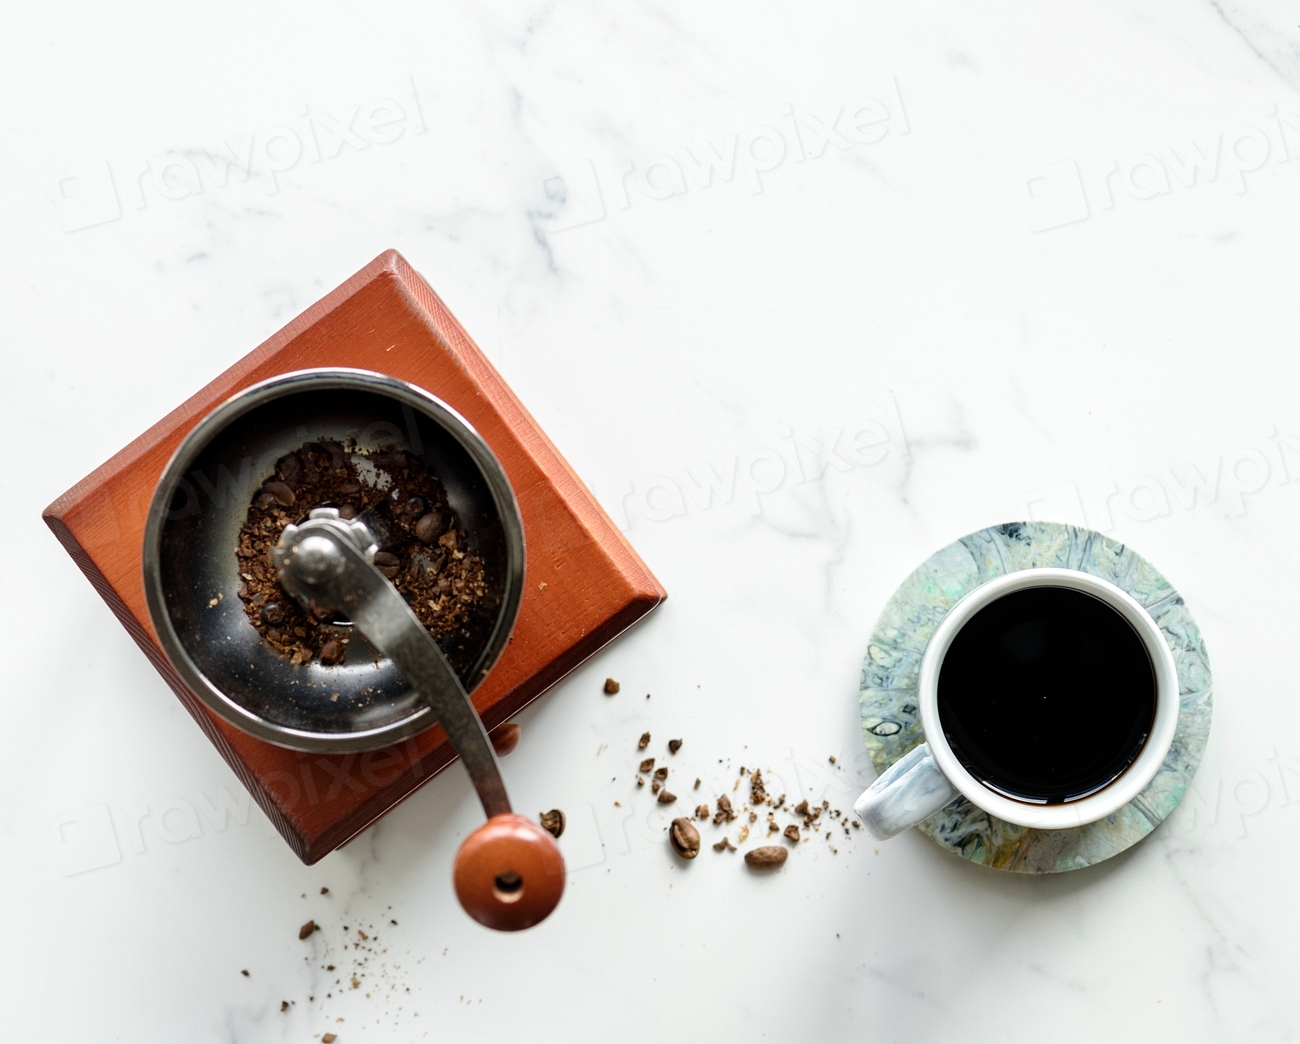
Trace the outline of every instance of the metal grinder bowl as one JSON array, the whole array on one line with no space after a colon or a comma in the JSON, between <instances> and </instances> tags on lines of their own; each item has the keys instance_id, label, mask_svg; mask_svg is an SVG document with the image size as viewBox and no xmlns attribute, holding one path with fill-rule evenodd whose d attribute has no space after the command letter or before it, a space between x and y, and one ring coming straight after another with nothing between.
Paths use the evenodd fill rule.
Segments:
<instances>
[{"instance_id":1,"label":"metal grinder bowl","mask_svg":"<svg viewBox=\"0 0 1300 1044\"><path fill-rule=\"evenodd\" d=\"M523 528L516 501L502 467L481 437L452 409L420 388L381 374L352 369L313 369L282 375L247 388L218 407L187 435L164 471L150 506L143 551L145 590L150 617L165 653L188 686L209 708L236 727L278 745L305 751L340 753L373 749L396 743L435 723L432 714L391 662L348 625L347 661L339 665L294 664L262 638L248 618L237 592L241 581L236 550L250 504L281 458L311 441L330 440L362 450L397 449L421 461L440 481L470 545L483 561L488 594L482 604L486 615L470 640L453 635L439 643L468 693L472 691L503 652L520 606L524 572ZM293 505L305 517L314 504Z\"/></svg>"}]
</instances>

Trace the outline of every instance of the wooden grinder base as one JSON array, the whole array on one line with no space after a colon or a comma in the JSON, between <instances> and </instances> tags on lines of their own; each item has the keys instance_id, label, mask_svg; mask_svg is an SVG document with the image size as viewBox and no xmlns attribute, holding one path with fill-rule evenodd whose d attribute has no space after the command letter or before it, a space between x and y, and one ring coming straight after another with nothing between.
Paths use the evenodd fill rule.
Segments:
<instances>
[{"instance_id":1,"label":"wooden grinder base","mask_svg":"<svg viewBox=\"0 0 1300 1044\"><path fill-rule=\"evenodd\" d=\"M441 300L397 252L388 251L317 303L50 505L43 514L48 525L301 859L311 864L350 839L454 760L454 752L439 726L397 746L362 754L331 756L297 753L252 737L213 715L183 683L160 649L145 607L141 560L146 511L163 468L183 437L202 417L236 391L277 374L320 366L353 367L381 372L415 384L447 402L475 427L500 459L518 499L525 529L527 568L522 605L510 645L474 694L474 704L489 731L499 726L664 599L666 593Z\"/></svg>"}]
</instances>

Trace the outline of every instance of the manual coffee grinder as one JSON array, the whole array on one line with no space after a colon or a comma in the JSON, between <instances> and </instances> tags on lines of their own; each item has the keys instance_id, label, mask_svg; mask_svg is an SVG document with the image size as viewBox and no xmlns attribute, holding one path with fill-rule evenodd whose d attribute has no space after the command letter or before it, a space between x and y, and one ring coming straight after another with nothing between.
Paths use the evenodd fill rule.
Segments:
<instances>
[{"instance_id":1,"label":"manual coffee grinder","mask_svg":"<svg viewBox=\"0 0 1300 1044\"><path fill-rule=\"evenodd\" d=\"M516 930L538 923L554 909L564 889L564 864L554 839L533 820L513 812L487 730L504 730L514 715L667 597L663 589L486 357L424 280L394 251L389 250L314 305L51 504L45 521L298 856L310 864L347 842L459 756L476 788L489 821L466 838L454 861L454 890L469 915L493 929ZM358 462L378 451L406 454L439 480L459 529L483 566L479 626L441 648L374 561L390 538L381 513L301 503L267 555L282 594L348 636L344 661L289 658L265 638L243 610L237 549L250 504L280 459L311 442L352 447Z\"/></svg>"}]
</instances>

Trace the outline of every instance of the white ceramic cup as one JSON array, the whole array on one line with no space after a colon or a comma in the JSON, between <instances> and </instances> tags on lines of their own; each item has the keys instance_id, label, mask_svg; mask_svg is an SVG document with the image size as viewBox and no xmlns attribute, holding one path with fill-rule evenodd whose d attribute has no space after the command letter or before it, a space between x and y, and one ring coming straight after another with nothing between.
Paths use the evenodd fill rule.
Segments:
<instances>
[{"instance_id":1,"label":"white ceramic cup","mask_svg":"<svg viewBox=\"0 0 1300 1044\"><path fill-rule=\"evenodd\" d=\"M1157 624L1135 599L1112 583L1081 571L1057 568L1037 568L1013 572L987 582L964 596L941 621L922 656L919 678L919 710L925 741L889 767L855 803L855 812L875 838L885 840L922 821L962 796L994 817L1021 826L1043 829L1064 829L1098 821L1120 809L1145 789L1164 762L1176 730L1179 707L1179 684L1173 656ZM1124 772L1100 790L1078 800L1054 805L1016 799L988 788L962 765L947 742L938 712L938 680L945 655L961 628L981 609L1011 592L1040 587L1060 587L1087 593L1115 609L1135 630L1150 656L1156 683L1156 706L1153 724L1142 750Z\"/></svg>"}]
</instances>

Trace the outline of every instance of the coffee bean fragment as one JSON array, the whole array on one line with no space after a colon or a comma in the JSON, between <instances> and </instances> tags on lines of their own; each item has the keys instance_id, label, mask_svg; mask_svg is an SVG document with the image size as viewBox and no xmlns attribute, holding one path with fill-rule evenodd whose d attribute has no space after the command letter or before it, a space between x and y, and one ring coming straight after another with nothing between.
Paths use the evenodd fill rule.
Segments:
<instances>
[{"instance_id":1,"label":"coffee bean fragment","mask_svg":"<svg viewBox=\"0 0 1300 1044\"><path fill-rule=\"evenodd\" d=\"M250 972L246 969L241 969L241 974L245 977L250 977Z\"/></svg>"},{"instance_id":2,"label":"coffee bean fragment","mask_svg":"<svg viewBox=\"0 0 1300 1044\"><path fill-rule=\"evenodd\" d=\"M607 678L604 683L604 693L607 695L612 695L617 694L620 690L620 686L619 682L612 678Z\"/></svg>"},{"instance_id":3,"label":"coffee bean fragment","mask_svg":"<svg viewBox=\"0 0 1300 1044\"><path fill-rule=\"evenodd\" d=\"M707 820L711 814L709 805L705 804L697 805L695 812L696 818L703 820Z\"/></svg>"},{"instance_id":4,"label":"coffee bean fragment","mask_svg":"<svg viewBox=\"0 0 1300 1044\"><path fill-rule=\"evenodd\" d=\"M296 498L293 490L286 482L275 480L265 482L262 488L264 492L270 494L281 506L290 506L294 504Z\"/></svg>"},{"instance_id":5,"label":"coffee bean fragment","mask_svg":"<svg viewBox=\"0 0 1300 1044\"><path fill-rule=\"evenodd\" d=\"M345 648L341 642L335 639L331 639L322 646L319 652L319 658L322 665L331 666L341 662L344 658Z\"/></svg>"},{"instance_id":6,"label":"coffee bean fragment","mask_svg":"<svg viewBox=\"0 0 1300 1044\"><path fill-rule=\"evenodd\" d=\"M699 789L701 782L700 778L696 778L695 783L694 781L693 789Z\"/></svg>"},{"instance_id":7,"label":"coffee bean fragment","mask_svg":"<svg viewBox=\"0 0 1300 1044\"><path fill-rule=\"evenodd\" d=\"M669 832L670 843L675 853L684 859L695 859L700 849L700 834L688 818L680 817L673 820Z\"/></svg>"},{"instance_id":8,"label":"coffee bean fragment","mask_svg":"<svg viewBox=\"0 0 1300 1044\"><path fill-rule=\"evenodd\" d=\"M383 551L375 552L373 561L375 566L386 578L391 579L395 578L399 570L400 560L397 555Z\"/></svg>"},{"instance_id":9,"label":"coffee bean fragment","mask_svg":"<svg viewBox=\"0 0 1300 1044\"><path fill-rule=\"evenodd\" d=\"M657 799L659 803L664 804L672 803L676 801L676 796L670 792L665 787L659 794Z\"/></svg>"},{"instance_id":10,"label":"coffee bean fragment","mask_svg":"<svg viewBox=\"0 0 1300 1044\"><path fill-rule=\"evenodd\" d=\"M661 781L666 780L668 773L668 768L664 766L657 769L654 773L654 777Z\"/></svg>"},{"instance_id":11,"label":"coffee bean fragment","mask_svg":"<svg viewBox=\"0 0 1300 1044\"><path fill-rule=\"evenodd\" d=\"M682 745L683 741L680 739L673 739L668 742L668 747L670 754L675 754Z\"/></svg>"},{"instance_id":12,"label":"coffee bean fragment","mask_svg":"<svg viewBox=\"0 0 1300 1044\"><path fill-rule=\"evenodd\" d=\"M540 813L540 825L558 839L563 833L566 825L566 818L562 810L554 809L548 812Z\"/></svg>"},{"instance_id":13,"label":"coffee bean fragment","mask_svg":"<svg viewBox=\"0 0 1300 1044\"><path fill-rule=\"evenodd\" d=\"M648 773L654 769L655 762L655 758L647 758L640 763L639 772Z\"/></svg>"},{"instance_id":14,"label":"coffee bean fragment","mask_svg":"<svg viewBox=\"0 0 1300 1044\"><path fill-rule=\"evenodd\" d=\"M657 794L662 788L662 783L658 780L652 780L651 786L652 792Z\"/></svg>"},{"instance_id":15,"label":"coffee bean fragment","mask_svg":"<svg viewBox=\"0 0 1300 1044\"><path fill-rule=\"evenodd\" d=\"M282 1000L280 1011L283 1012L287 1012L289 1009L289 1002L286 1000Z\"/></svg>"},{"instance_id":16,"label":"coffee bean fragment","mask_svg":"<svg viewBox=\"0 0 1300 1044\"><path fill-rule=\"evenodd\" d=\"M320 894L323 895L329 894L329 887L322 886L320 890Z\"/></svg>"},{"instance_id":17,"label":"coffee bean fragment","mask_svg":"<svg viewBox=\"0 0 1300 1044\"><path fill-rule=\"evenodd\" d=\"M782 846L763 846L751 850L745 854L744 858L746 863L751 869L760 870L774 869L782 865L788 857L788 849Z\"/></svg>"},{"instance_id":18,"label":"coffee bean fragment","mask_svg":"<svg viewBox=\"0 0 1300 1044\"><path fill-rule=\"evenodd\" d=\"M805 816L809 814L809 808L807 800L803 800L799 804L795 806L794 811L796 814Z\"/></svg>"},{"instance_id":19,"label":"coffee bean fragment","mask_svg":"<svg viewBox=\"0 0 1300 1044\"><path fill-rule=\"evenodd\" d=\"M428 512L421 516L415 524L415 534L420 541L426 544L433 544L447 531L449 523L447 516L437 510Z\"/></svg>"},{"instance_id":20,"label":"coffee bean fragment","mask_svg":"<svg viewBox=\"0 0 1300 1044\"><path fill-rule=\"evenodd\" d=\"M305 940L318 930L319 926L312 920L310 920L300 928L299 937L300 940Z\"/></svg>"},{"instance_id":21,"label":"coffee bean fragment","mask_svg":"<svg viewBox=\"0 0 1300 1044\"><path fill-rule=\"evenodd\" d=\"M280 479L291 486L297 483L302 471L301 461L296 454L291 453L277 461L276 472Z\"/></svg>"},{"instance_id":22,"label":"coffee bean fragment","mask_svg":"<svg viewBox=\"0 0 1300 1044\"><path fill-rule=\"evenodd\" d=\"M792 824L787 826L784 832L784 836L792 843L798 843L800 840L800 833L797 825Z\"/></svg>"},{"instance_id":23,"label":"coffee bean fragment","mask_svg":"<svg viewBox=\"0 0 1300 1044\"><path fill-rule=\"evenodd\" d=\"M643 749L647 748L651 739L651 735L648 731L643 733L638 742L638 748Z\"/></svg>"},{"instance_id":24,"label":"coffee bean fragment","mask_svg":"<svg viewBox=\"0 0 1300 1044\"><path fill-rule=\"evenodd\" d=\"M333 1044L338 1039L336 1034L327 1031L321 1038L323 1044ZM357 980L353 979L354 983Z\"/></svg>"},{"instance_id":25,"label":"coffee bean fragment","mask_svg":"<svg viewBox=\"0 0 1300 1044\"><path fill-rule=\"evenodd\" d=\"M723 839L712 846L715 851L736 851L729 838L725 837Z\"/></svg>"}]
</instances>

